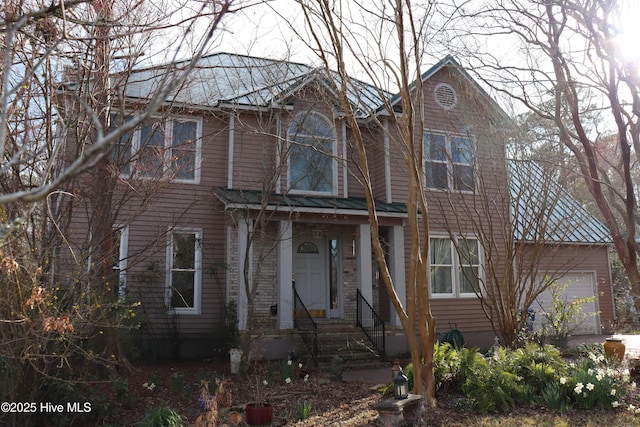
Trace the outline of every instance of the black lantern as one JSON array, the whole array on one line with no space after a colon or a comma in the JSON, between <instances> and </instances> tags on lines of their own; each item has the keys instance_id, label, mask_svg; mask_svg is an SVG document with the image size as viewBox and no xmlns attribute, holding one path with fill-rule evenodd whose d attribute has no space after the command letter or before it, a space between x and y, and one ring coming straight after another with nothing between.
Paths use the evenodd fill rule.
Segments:
<instances>
[{"instance_id":1,"label":"black lantern","mask_svg":"<svg viewBox=\"0 0 640 427\"><path fill-rule=\"evenodd\" d=\"M403 373L402 369L399 369L397 376L393 379L394 385L394 399L406 399L408 396L408 379Z\"/></svg>"}]
</instances>

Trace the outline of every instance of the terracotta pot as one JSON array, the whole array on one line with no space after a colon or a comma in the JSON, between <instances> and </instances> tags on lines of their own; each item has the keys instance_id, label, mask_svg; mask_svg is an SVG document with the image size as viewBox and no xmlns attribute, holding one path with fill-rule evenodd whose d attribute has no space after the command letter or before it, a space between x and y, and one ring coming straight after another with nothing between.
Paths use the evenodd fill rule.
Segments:
<instances>
[{"instance_id":1,"label":"terracotta pot","mask_svg":"<svg viewBox=\"0 0 640 427\"><path fill-rule=\"evenodd\" d=\"M270 424L272 420L273 416L273 406L269 404L264 404L250 403L246 405L245 410L247 424L252 425L263 425Z\"/></svg>"},{"instance_id":2,"label":"terracotta pot","mask_svg":"<svg viewBox=\"0 0 640 427\"><path fill-rule=\"evenodd\" d=\"M607 338L604 347L605 354L609 357L622 361L624 356L626 347L622 340L617 338Z\"/></svg>"}]
</instances>

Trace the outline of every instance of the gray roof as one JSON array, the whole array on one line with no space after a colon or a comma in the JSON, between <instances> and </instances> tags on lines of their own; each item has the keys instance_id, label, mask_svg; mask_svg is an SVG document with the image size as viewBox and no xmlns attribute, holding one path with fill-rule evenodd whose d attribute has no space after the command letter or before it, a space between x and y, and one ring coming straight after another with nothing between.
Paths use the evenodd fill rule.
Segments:
<instances>
[{"instance_id":1,"label":"gray roof","mask_svg":"<svg viewBox=\"0 0 640 427\"><path fill-rule=\"evenodd\" d=\"M308 212L332 210L343 211L348 211L353 214L368 215L366 199L358 197L339 198L335 197L321 197L302 195L270 193L266 200L260 190L241 190L221 188L217 188L215 192L218 198L229 208L261 209L261 204L266 201L268 206L276 209L291 210L303 210ZM375 199L376 211L383 216L395 215L406 216L408 207L403 203L387 203Z\"/></svg>"},{"instance_id":2,"label":"gray roof","mask_svg":"<svg viewBox=\"0 0 640 427\"><path fill-rule=\"evenodd\" d=\"M183 86L170 97L170 102L197 107L212 108L223 106L236 106L254 108L286 105L292 93L313 80L321 82L331 91L332 85L324 69L297 63L225 53L218 53L201 58ZM134 70L127 80L126 96L136 98L149 98L162 83L167 71L173 67L178 70L186 66L186 62L168 66ZM391 95L373 86L355 79L349 79L349 98L359 116L364 117L382 105ZM340 85L340 77L335 73L331 73L332 80Z\"/></svg>"},{"instance_id":3,"label":"gray roof","mask_svg":"<svg viewBox=\"0 0 640 427\"><path fill-rule=\"evenodd\" d=\"M510 177L511 206L515 225L514 233L516 240L527 241L541 241L563 243L604 244L612 242L608 228L588 211L573 197L551 176L533 161L510 160L508 164Z\"/></svg>"}]
</instances>

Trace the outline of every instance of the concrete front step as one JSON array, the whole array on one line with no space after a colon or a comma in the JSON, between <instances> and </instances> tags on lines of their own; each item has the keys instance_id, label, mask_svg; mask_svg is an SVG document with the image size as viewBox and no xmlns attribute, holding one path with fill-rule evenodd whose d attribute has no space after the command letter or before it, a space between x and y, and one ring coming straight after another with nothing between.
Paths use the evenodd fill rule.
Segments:
<instances>
[{"instance_id":1,"label":"concrete front step","mask_svg":"<svg viewBox=\"0 0 640 427\"><path fill-rule=\"evenodd\" d=\"M342 366L344 370L365 369L372 369L389 366L376 352L375 349L362 330L354 325L350 324L330 323L318 323L318 369L322 371L329 371L333 358L336 356L342 358ZM297 345L296 352L302 355L309 352L299 338L299 345Z\"/></svg>"}]
</instances>

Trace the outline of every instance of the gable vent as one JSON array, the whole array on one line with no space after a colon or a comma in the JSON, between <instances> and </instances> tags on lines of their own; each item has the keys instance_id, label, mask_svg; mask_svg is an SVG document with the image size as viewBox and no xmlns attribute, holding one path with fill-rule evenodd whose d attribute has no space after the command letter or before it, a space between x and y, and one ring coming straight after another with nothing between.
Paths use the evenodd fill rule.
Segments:
<instances>
[{"instance_id":1,"label":"gable vent","mask_svg":"<svg viewBox=\"0 0 640 427\"><path fill-rule=\"evenodd\" d=\"M453 109L457 103L457 95L454 89L449 85L445 83L440 83L435 87L434 94L436 102L444 109L447 110Z\"/></svg>"}]
</instances>

